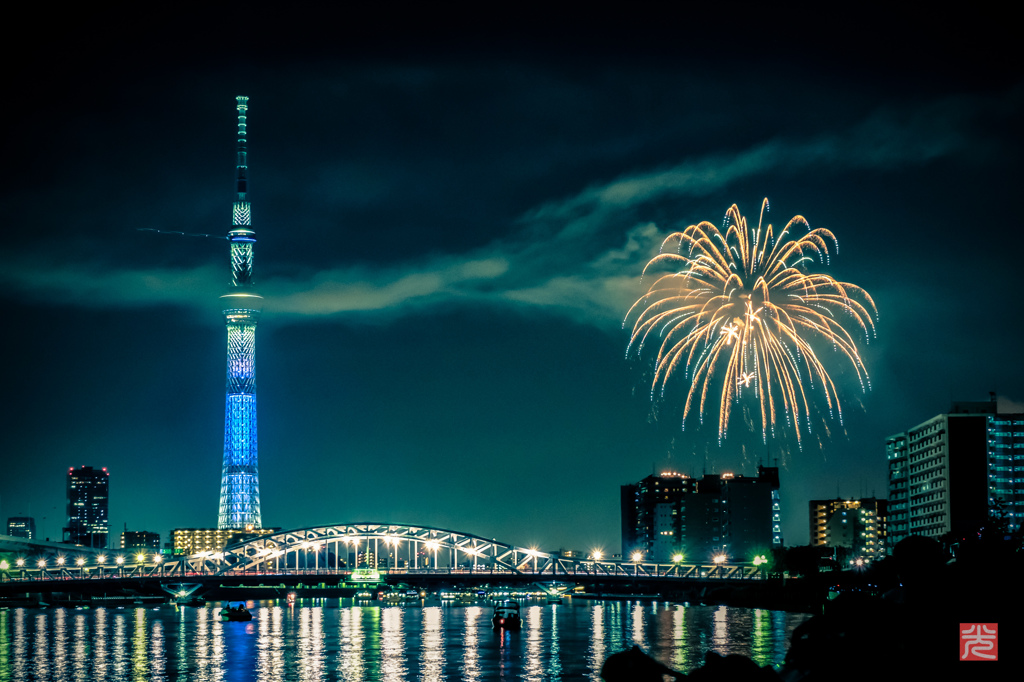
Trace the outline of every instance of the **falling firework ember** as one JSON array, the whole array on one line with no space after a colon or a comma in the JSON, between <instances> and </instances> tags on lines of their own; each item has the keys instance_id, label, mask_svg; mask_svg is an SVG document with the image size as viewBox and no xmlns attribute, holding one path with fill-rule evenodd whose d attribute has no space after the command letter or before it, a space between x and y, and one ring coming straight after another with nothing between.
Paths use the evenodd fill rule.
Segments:
<instances>
[{"instance_id":1,"label":"falling firework ember","mask_svg":"<svg viewBox=\"0 0 1024 682\"><path fill-rule=\"evenodd\" d=\"M863 389L870 387L867 372L856 345L844 322L856 323L866 340L875 333L877 310L871 297L861 288L809 270L814 264L827 264L829 254L839 248L834 234L825 228L811 229L803 216L795 216L776 237L772 225L762 225L769 204L765 198L756 230L749 227L735 204L728 209L722 230L706 221L667 236L659 254L644 267L644 275L665 266L678 270L658 277L647 292L628 310L626 324L636 316L627 353L642 357L657 344L651 399L662 398L669 380L681 371L690 382L683 412L683 425L694 410L701 421L718 401L719 442L725 437L732 407L751 395L759 408L763 439L774 434L778 415L784 415L800 442L802 429L811 430L810 414L815 392L822 394L829 413L843 419L835 385L811 344L828 345L851 364ZM806 233L800 238L791 235L796 229Z\"/></svg>"}]
</instances>

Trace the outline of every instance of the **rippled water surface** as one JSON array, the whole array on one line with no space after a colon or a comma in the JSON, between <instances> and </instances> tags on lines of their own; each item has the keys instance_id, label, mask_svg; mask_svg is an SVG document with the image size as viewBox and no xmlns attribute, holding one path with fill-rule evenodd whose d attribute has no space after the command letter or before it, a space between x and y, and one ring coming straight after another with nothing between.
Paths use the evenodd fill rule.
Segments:
<instances>
[{"instance_id":1,"label":"rippled water surface","mask_svg":"<svg viewBox=\"0 0 1024 682\"><path fill-rule=\"evenodd\" d=\"M747 655L762 666L782 661L792 630L808 616L756 609L622 601L571 601L558 605L523 603L524 626L521 632L494 632L490 625L491 608L484 606L415 605L411 606L355 605L350 601L332 599L291 607L279 602L250 602L252 623L224 623L217 618L220 606L66 610L12 609L0 612L0 681L55 680L196 680L200 681L279 680L506 680L599 679L599 669L608 655L637 645L672 668L683 671L699 666L706 650Z\"/></svg>"}]
</instances>

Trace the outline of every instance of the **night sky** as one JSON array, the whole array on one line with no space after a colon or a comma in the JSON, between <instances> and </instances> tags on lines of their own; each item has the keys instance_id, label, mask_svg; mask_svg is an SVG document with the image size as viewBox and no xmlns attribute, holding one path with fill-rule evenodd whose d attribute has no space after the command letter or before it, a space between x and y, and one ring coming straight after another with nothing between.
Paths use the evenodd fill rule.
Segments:
<instances>
[{"instance_id":1,"label":"night sky","mask_svg":"<svg viewBox=\"0 0 1024 682\"><path fill-rule=\"evenodd\" d=\"M661 469L754 475L759 461L781 465L785 544L807 543L807 501L815 498L886 495L885 437L947 410L952 400L985 400L995 391L1004 410L1024 411L1020 286L1023 81L1007 15L942 16L776 13L733 4L716 13L683 11L671 16L446 16L392 12L341 17L215 13L71 14L32 17L22 28L30 47L4 48L8 70L0 209L4 410L0 411L0 517L34 515L41 537L60 538L68 466L109 468L111 532L216 526L222 456L226 335L217 300L230 280L224 240L156 234L139 228L224 235L231 224L237 94L248 95L256 284L266 301L257 336L260 483L264 525L288 528L361 521L422 524L543 548L619 550L619 487ZM668 233L704 219L719 224L731 203L753 222L765 196L775 226L798 214L838 235L840 249L822 271L867 289L879 308L878 335L861 349L872 387L864 393L847 363L821 349L844 404L844 421L819 421L801 449L784 433L765 444L737 417L720 447L715 416L681 430L681 403L650 403L650 368L627 358L623 315L646 288L639 275Z\"/></svg>"}]
</instances>

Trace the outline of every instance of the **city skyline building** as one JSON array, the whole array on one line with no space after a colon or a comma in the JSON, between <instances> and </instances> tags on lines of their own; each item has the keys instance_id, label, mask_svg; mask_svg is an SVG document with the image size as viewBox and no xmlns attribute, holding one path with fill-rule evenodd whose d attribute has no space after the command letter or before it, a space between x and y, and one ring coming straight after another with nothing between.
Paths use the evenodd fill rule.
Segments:
<instances>
[{"instance_id":1,"label":"city skyline building","mask_svg":"<svg viewBox=\"0 0 1024 682\"><path fill-rule=\"evenodd\" d=\"M734 560L744 560L782 546L778 468L759 466L757 477L730 474L714 475L705 474L699 480L675 471L649 476L637 483L622 486L620 491L622 536L622 558L626 560L638 555L643 561L669 562L681 555L685 561L708 561L721 553Z\"/></svg>"},{"instance_id":2,"label":"city skyline building","mask_svg":"<svg viewBox=\"0 0 1024 682\"><path fill-rule=\"evenodd\" d=\"M21 516L16 517L9 517L7 522L6 533L8 536L28 539L36 539L36 526L34 517Z\"/></svg>"},{"instance_id":3,"label":"city skyline building","mask_svg":"<svg viewBox=\"0 0 1024 682\"><path fill-rule=\"evenodd\" d=\"M248 97L238 96L236 100L238 123L236 167L236 199L233 204L231 228L228 233L232 277L229 291L221 297L224 305L223 314L227 330L227 372L223 461L218 518L218 529L254 530L262 528L258 475L257 422L255 367L255 348L256 328L262 308L262 298L255 291L253 277L253 262L255 235L251 225L251 208L248 199L247 126Z\"/></svg>"},{"instance_id":4,"label":"city skyline building","mask_svg":"<svg viewBox=\"0 0 1024 682\"><path fill-rule=\"evenodd\" d=\"M219 552L229 545L254 536L268 535L281 530L277 528L268 528L249 531L237 529L216 529L178 528L170 531L170 545L174 554L193 555L202 552Z\"/></svg>"},{"instance_id":5,"label":"city skyline building","mask_svg":"<svg viewBox=\"0 0 1024 682\"><path fill-rule=\"evenodd\" d=\"M78 469L70 467L67 476L67 525L63 530L63 542L71 544L80 545L96 549L106 548L108 535L109 481L109 473L106 468L96 469L90 466L83 466Z\"/></svg>"},{"instance_id":6,"label":"city skyline building","mask_svg":"<svg viewBox=\"0 0 1024 682\"><path fill-rule=\"evenodd\" d=\"M120 548L126 550L149 550L155 552L160 552L160 537L159 533L144 531L134 531L124 530L120 537Z\"/></svg>"},{"instance_id":7,"label":"city skyline building","mask_svg":"<svg viewBox=\"0 0 1024 682\"><path fill-rule=\"evenodd\" d=\"M907 430L886 438L886 452L889 469L889 515L888 544L890 548L908 535L921 535L937 539L948 534L960 538L968 537L989 525L993 517L1002 516L1010 532L1019 528L1024 511L1024 414L999 414L994 394L990 402L954 402L949 412L935 416Z\"/></svg>"},{"instance_id":8,"label":"city skyline building","mask_svg":"<svg viewBox=\"0 0 1024 682\"><path fill-rule=\"evenodd\" d=\"M887 513L887 501L873 498L853 499L809 500L810 545L819 547L848 548L854 556L875 560L883 557L886 553Z\"/></svg>"}]
</instances>

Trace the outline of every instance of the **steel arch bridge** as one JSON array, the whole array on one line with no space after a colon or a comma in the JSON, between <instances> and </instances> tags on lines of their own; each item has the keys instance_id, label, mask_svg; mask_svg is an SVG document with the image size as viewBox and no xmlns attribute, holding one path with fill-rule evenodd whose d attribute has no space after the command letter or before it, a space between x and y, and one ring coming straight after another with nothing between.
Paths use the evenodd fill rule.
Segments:
<instances>
[{"instance_id":1,"label":"steel arch bridge","mask_svg":"<svg viewBox=\"0 0 1024 682\"><path fill-rule=\"evenodd\" d=\"M185 579L199 576L240 577L248 575L350 574L358 567L386 569L387 574L482 574L544 580L590 580L606 578L758 579L763 572L751 564L677 562L673 563L569 557L532 548L521 547L471 534L425 526L362 522L347 524L316 526L261 535L229 546L218 552L209 551L167 560L157 555L98 560L94 555L75 556L75 548L47 551L19 564L0 571L0 581L40 581L130 578Z\"/></svg>"}]
</instances>

